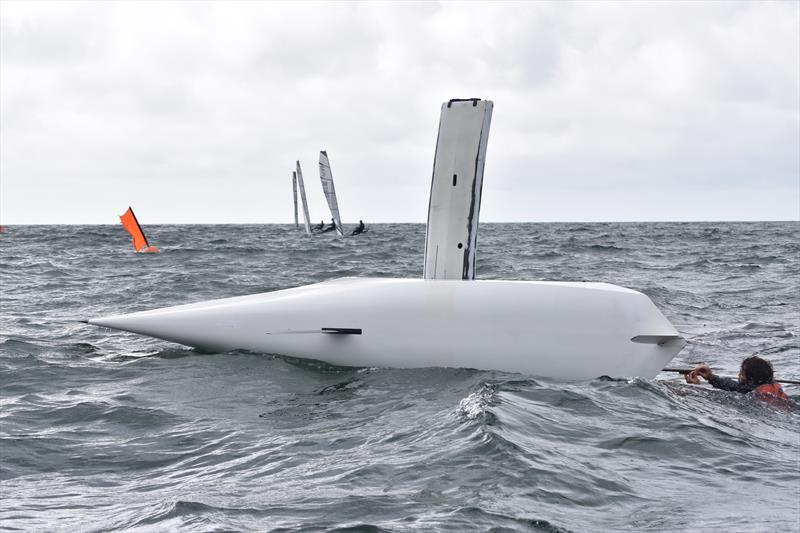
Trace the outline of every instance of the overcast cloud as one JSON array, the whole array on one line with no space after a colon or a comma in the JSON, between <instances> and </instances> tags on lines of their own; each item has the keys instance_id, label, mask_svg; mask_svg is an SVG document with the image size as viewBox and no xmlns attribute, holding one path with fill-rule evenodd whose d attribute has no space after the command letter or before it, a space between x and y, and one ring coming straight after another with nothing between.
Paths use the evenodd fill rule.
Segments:
<instances>
[{"instance_id":1,"label":"overcast cloud","mask_svg":"<svg viewBox=\"0 0 800 533\"><path fill-rule=\"evenodd\" d=\"M143 223L288 223L292 217L291 171L297 158L303 166L313 220L329 219L318 177L318 150L328 150L344 222L425 222L440 104L451 98L480 97L495 101L484 183L481 221L800 220L800 2L369 3L11 2L0 2L0 223L112 223L131 204Z\"/></svg>"}]
</instances>

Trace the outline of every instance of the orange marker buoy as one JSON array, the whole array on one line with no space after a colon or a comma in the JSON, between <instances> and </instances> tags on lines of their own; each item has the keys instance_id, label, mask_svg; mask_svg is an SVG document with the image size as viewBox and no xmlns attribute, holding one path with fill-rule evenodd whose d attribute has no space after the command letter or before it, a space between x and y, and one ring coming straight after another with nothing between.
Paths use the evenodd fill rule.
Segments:
<instances>
[{"instance_id":1,"label":"orange marker buoy","mask_svg":"<svg viewBox=\"0 0 800 533\"><path fill-rule=\"evenodd\" d=\"M134 250L138 253L158 253L159 251L157 247L149 245L145 235L131 207L129 207L124 214L120 216L120 219L124 228L132 237Z\"/></svg>"}]
</instances>

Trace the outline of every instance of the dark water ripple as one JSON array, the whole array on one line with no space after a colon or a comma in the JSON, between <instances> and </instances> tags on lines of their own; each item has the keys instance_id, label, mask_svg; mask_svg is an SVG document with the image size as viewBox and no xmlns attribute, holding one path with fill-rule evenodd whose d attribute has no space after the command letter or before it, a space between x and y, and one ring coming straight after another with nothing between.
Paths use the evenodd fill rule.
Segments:
<instances>
[{"instance_id":1,"label":"dark water ripple","mask_svg":"<svg viewBox=\"0 0 800 533\"><path fill-rule=\"evenodd\" d=\"M424 225L374 226L358 239L304 238L291 226L157 226L145 229L163 253L156 256L134 256L121 229L115 226L12 226L0 239L0 529L12 531L211 530L330 531L800 531L800 411L795 407L775 408L739 395L683 384L672 374L658 379L561 383L526 376L461 369L345 369L318 363L250 353L205 354L153 339L88 327L75 319L291 287L342 276L421 276ZM769 358L783 377L800 379L800 223L492 224L481 226L477 269L482 279L606 280L647 293L690 341L673 366L703 360L734 376L742 358L757 352ZM790 396L800 400L799 387L787 387Z\"/></svg>"}]
</instances>

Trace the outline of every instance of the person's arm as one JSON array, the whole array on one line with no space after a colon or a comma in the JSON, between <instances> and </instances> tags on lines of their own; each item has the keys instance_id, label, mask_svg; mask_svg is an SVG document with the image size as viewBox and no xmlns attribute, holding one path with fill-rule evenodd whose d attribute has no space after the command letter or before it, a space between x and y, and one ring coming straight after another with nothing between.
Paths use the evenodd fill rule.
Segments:
<instances>
[{"instance_id":1,"label":"person's arm","mask_svg":"<svg viewBox=\"0 0 800 533\"><path fill-rule=\"evenodd\" d=\"M741 384L736 380L729 378L717 376L712 374L708 379L709 384L718 389L743 393L751 392L752 388Z\"/></svg>"},{"instance_id":2,"label":"person's arm","mask_svg":"<svg viewBox=\"0 0 800 533\"><path fill-rule=\"evenodd\" d=\"M749 392L752 388L741 384L736 380L729 378L722 377L714 375L709 366L703 363L698 365L690 372L685 376L686 382L692 384L699 384L698 376L706 379L711 386L718 389L743 393Z\"/></svg>"}]
</instances>

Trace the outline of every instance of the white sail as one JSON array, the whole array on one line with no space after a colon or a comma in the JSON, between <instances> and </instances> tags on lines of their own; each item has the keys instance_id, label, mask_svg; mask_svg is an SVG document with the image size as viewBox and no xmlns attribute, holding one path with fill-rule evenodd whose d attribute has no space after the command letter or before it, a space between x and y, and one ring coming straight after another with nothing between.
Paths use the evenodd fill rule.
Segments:
<instances>
[{"instance_id":1,"label":"white sail","mask_svg":"<svg viewBox=\"0 0 800 533\"><path fill-rule=\"evenodd\" d=\"M299 161L296 161L296 172L297 182L300 194L302 204L305 228L308 235L311 235L311 228L307 202L302 173Z\"/></svg>"},{"instance_id":2,"label":"white sail","mask_svg":"<svg viewBox=\"0 0 800 533\"><path fill-rule=\"evenodd\" d=\"M343 237L343 230L333 180L330 164L326 151L321 151L319 158L320 177L325 196L331 212L336 228L337 233Z\"/></svg>"},{"instance_id":3,"label":"white sail","mask_svg":"<svg viewBox=\"0 0 800 533\"><path fill-rule=\"evenodd\" d=\"M293 189L294 211L294 223L296 228L300 227L299 226L298 219L298 205L297 182L297 174L295 170L293 173Z\"/></svg>"}]
</instances>

